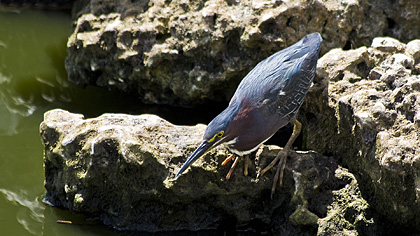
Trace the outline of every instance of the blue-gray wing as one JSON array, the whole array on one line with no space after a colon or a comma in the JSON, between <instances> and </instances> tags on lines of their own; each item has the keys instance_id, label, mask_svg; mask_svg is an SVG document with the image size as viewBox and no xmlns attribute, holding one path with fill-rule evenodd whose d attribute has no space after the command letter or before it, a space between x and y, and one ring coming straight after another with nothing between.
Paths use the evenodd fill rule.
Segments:
<instances>
[{"instance_id":1,"label":"blue-gray wing","mask_svg":"<svg viewBox=\"0 0 420 236\"><path fill-rule=\"evenodd\" d=\"M278 86L274 86L273 89L268 92L264 96L265 98L262 103L265 111L271 114L276 113L281 117L290 120L296 115L303 102L315 76L316 65L316 61L308 60L309 54L305 54L304 56L295 60L285 63L288 67L284 69L283 74L278 76L282 78Z\"/></svg>"},{"instance_id":2,"label":"blue-gray wing","mask_svg":"<svg viewBox=\"0 0 420 236\"><path fill-rule=\"evenodd\" d=\"M245 97L250 98L262 107L262 112L267 112L271 114L276 113L289 120L295 115L302 104L308 90L312 83L315 73L318 56L322 39L318 33L314 33L306 36L301 40L295 44L274 54L261 62L246 76L238 87L234 97L243 98Z\"/></svg>"}]
</instances>

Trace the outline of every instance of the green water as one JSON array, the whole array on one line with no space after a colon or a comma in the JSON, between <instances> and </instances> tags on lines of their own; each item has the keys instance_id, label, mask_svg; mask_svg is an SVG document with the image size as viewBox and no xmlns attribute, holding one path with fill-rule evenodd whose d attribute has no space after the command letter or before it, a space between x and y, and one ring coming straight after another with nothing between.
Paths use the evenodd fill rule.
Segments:
<instances>
[{"instance_id":1,"label":"green water","mask_svg":"<svg viewBox=\"0 0 420 236\"><path fill-rule=\"evenodd\" d=\"M66 42L71 30L71 20L69 12L49 12L37 10L22 10L0 9L0 235L112 235L121 234L106 227L98 225L91 226L86 224L82 217L70 213L47 205L42 202L42 197L44 193L43 148L39 134L39 125L42 121L44 112L53 108L61 108L93 116L106 112L117 112L134 109L136 101L130 97L97 88L78 88L67 82L64 60L66 55ZM58 224L56 220L71 220L82 223L78 225L68 225Z\"/></svg>"}]
</instances>

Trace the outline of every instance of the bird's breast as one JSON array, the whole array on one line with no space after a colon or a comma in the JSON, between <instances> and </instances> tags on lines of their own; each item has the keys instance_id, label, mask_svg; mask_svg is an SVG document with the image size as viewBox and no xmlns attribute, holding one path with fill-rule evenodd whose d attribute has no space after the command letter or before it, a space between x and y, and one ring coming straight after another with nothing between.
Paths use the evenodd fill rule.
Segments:
<instances>
[{"instance_id":1,"label":"bird's breast","mask_svg":"<svg viewBox=\"0 0 420 236\"><path fill-rule=\"evenodd\" d=\"M226 143L229 150L234 153L240 155L245 155L257 150L260 145L265 142L279 130L283 126L287 124L287 121L278 116L268 116L263 113L258 105L250 104L240 108L241 109L229 125L231 128L228 133L232 135Z\"/></svg>"}]
</instances>

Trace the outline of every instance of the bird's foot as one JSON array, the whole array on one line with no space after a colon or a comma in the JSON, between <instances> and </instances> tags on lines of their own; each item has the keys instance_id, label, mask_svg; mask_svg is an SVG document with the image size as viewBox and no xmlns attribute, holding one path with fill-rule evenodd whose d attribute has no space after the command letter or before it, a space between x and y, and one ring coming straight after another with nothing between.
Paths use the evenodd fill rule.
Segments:
<instances>
[{"instance_id":1,"label":"bird's foot","mask_svg":"<svg viewBox=\"0 0 420 236\"><path fill-rule=\"evenodd\" d=\"M288 151L291 150L292 146L293 143L298 136L301 130L302 124L294 118L291 122L294 126L293 127L293 133L284 147L278 154L274 160L265 168L263 169L257 177L258 178L261 176L270 169L276 164L276 162L280 160L274 179L272 188L271 197L272 198L276 187L276 183L278 179L281 187L283 184L283 179L288 153Z\"/></svg>"},{"instance_id":2,"label":"bird's foot","mask_svg":"<svg viewBox=\"0 0 420 236\"><path fill-rule=\"evenodd\" d=\"M233 172L235 168L238 163L242 158L243 157L237 156L234 154L232 154L222 162L222 165L225 165L234 158L235 158L234 162L231 167L227 175L226 174L226 179L230 179L231 175ZM249 156L247 155L245 156L244 169L244 176L247 176L248 174L248 169L250 161Z\"/></svg>"},{"instance_id":3,"label":"bird's foot","mask_svg":"<svg viewBox=\"0 0 420 236\"><path fill-rule=\"evenodd\" d=\"M274 160L256 176L258 178L260 177L269 170L279 161L278 166L276 173L274 177L273 183L271 191L271 198L272 198L276 188L276 184L278 180L281 187L283 184L283 180L284 172L288 155L288 151L284 148L279 152Z\"/></svg>"},{"instance_id":4,"label":"bird's foot","mask_svg":"<svg viewBox=\"0 0 420 236\"><path fill-rule=\"evenodd\" d=\"M281 154L284 150L285 149L281 150L273 161L258 174L257 178L258 178L263 175L274 166L281 157Z\"/></svg>"},{"instance_id":5,"label":"bird's foot","mask_svg":"<svg viewBox=\"0 0 420 236\"><path fill-rule=\"evenodd\" d=\"M273 183L271 191L271 199L272 199L276 188L276 184L278 180L279 181L279 185L282 186L283 186L283 182L284 172L286 166L287 156L288 158L287 152L283 152L284 148L277 156L279 157L280 155L280 162L278 163L278 167L275 175L273 181Z\"/></svg>"},{"instance_id":6,"label":"bird's foot","mask_svg":"<svg viewBox=\"0 0 420 236\"><path fill-rule=\"evenodd\" d=\"M235 154L233 154L231 155L225 159L222 163L222 167L223 166L225 165L235 157Z\"/></svg>"},{"instance_id":7,"label":"bird's foot","mask_svg":"<svg viewBox=\"0 0 420 236\"><path fill-rule=\"evenodd\" d=\"M226 179L229 180L231 176L231 175L233 172L237 164L241 158L242 157L237 156L236 157L233 164L232 165L227 175L226 174ZM234 156L236 155L231 155Z\"/></svg>"},{"instance_id":8,"label":"bird's foot","mask_svg":"<svg viewBox=\"0 0 420 236\"><path fill-rule=\"evenodd\" d=\"M250 161L250 159L248 155L245 156L244 171L244 176L247 176L248 174L248 169Z\"/></svg>"}]
</instances>

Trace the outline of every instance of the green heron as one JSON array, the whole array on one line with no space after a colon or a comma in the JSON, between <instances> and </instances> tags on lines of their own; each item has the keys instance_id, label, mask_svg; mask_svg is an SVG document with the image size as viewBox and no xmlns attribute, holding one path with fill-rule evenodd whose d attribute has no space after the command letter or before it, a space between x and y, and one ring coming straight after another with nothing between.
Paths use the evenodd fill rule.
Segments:
<instances>
[{"instance_id":1,"label":"green heron","mask_svg":"<svg viewBox=\"0 0 420 236\"><path fill-rule=\"evenodd\" d=\"M225 178L229 179L235 167L240 159L245 156L245 167L244 174L247 175L247 171L249 159L247 155L256 150L279 130L290 122L293 126L293 133L285 146L268 166L260 172L260 176L270 169L280 160L274 179L272 190L273 195L277 180L282 184L284 171L288 152L301 130L301 123L296 119L296 115L303 102L307 92L312 83L315 73L322 38L319 33L313 33L306 36L295 44L276 53L262 61L246 75L239 85L227 108L212 120L207 126L201 143L183 165L175 177L176 179L195 161L207 151L223 143L227 144L228 150L233 154L224 161L222 165L235 158L231 168Z\"/></svg>"}]
</instances>

